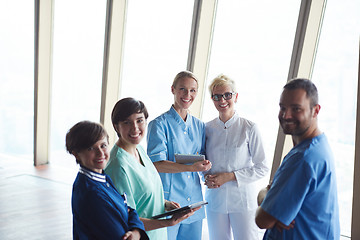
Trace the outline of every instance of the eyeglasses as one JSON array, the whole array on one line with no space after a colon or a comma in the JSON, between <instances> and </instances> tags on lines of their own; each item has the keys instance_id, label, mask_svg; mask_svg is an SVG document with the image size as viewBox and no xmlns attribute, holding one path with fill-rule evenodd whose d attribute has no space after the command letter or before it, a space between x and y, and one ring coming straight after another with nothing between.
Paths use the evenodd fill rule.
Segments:
<instances>
[{"instance_id":1,"label":"eyeglasses","mask_svg":"<svg viewBox=\"0 0 360 240\"><path fill-rule=\"evenodd\" d=\"M231 99L233 94L237 94L234 92L227 92L223 94L217 94L211 95L213 96L211 98L215 101L221 101L221 98L224 98L224 100L229 100Z\"/></svg>"}]
</instances>

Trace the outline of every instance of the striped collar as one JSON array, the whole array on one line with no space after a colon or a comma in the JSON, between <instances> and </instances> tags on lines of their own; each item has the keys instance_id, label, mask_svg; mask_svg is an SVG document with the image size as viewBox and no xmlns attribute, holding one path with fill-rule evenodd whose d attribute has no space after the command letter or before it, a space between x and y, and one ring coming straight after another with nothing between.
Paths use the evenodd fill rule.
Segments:
<instances>
[{"instance_id":1,"label":"striped collar","mask_svg":"<svg viewBox=\"0 0 360 240\"><path fill-rule=\"evenodd\" d=\"M86 175L87 177L95 181L101 182L104 183L106 182L106 175L94 172L85 168L81 166L80 165L79 172L80 173Z\"/></svg>"}]
</instances>

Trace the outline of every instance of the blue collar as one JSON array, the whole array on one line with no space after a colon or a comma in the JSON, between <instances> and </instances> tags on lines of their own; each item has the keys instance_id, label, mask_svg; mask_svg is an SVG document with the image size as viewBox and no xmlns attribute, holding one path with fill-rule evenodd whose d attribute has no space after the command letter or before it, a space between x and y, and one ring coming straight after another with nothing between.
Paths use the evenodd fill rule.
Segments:
<instances>
[{"instance_id":1,"label":"blue collar","mask_svg":"<svg viewBox=\"0 0 360 240\"><path fill-rule=\"evenodd\" d=\"M182 126L186 128L187 126L191 126L191 117L192 117L188 112L187 114L186 121L183 120L173 106L172 105L169 111L170 114L175 120L177 122Z\"/></svg>"}]
</instances>

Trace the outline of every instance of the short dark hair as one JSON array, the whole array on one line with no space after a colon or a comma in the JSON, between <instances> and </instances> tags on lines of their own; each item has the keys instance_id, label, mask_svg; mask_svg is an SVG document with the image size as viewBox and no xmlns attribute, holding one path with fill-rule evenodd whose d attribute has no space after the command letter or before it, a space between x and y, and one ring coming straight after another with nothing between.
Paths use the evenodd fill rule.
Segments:
<instances>
[{"instance_id":1,"label":"short dark hair","mask_svg":"<svg viewBox=\"0 0 360 240\"><path fill-rule=\"evenodd\" d=\"M115 105L112 111L111 118L115 131L116 131L115 125L116 125L120 122L124 121L130 116L135 113L143 113L146 120L148 117L148 112L146 107L143 102L130 97L126 98L124 98L118 101Z\"/></svg>"},{"instance_id":2,"label":"short dark hair","mask_svg":"<svg viewBox=\"0 0 360 240\"><path fill-rule=\"evenodd\" d=\"M76 124L67 132L66 137L66 149L71 155L74 152L78 153L79 152L90 147L100 140L104 137L107 137L107 142L109 139L107 132L101 124L89 121L81 121ZM76 162L79 163L78 159L76 159Z\"/></svg>"},{"instance_id":3,"label":"short dark hair","mask_svg":"<svg viewBox=\"0 0 360 240\"><path fill-rule=\"evenodd\" d=\"M318 104L318 92L316 87L314 83L308 79L301 78L297 78L289 81L283 88L285 90L290 90L303 89L306 93L307 98L309 98L311 107L313 107Z\"/></svg>"}]
</instances>

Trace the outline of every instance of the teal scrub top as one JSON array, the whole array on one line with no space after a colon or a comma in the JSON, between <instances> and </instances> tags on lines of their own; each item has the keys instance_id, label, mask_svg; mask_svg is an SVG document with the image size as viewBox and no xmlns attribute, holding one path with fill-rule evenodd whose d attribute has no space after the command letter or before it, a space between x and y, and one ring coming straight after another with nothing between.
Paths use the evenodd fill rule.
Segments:
<instances>
[{"instance_id":1,"label":"teal scrub top","mask_svg":"<svg viewBox=\"0 0 360 240\"><path fill-rule=\"evenodd\" d=\"M110 153L110 159L108 164L105 169L105 173L109 175L118 191L122 194L126 193L128 205L137 211L139 216L145 218L150 218L155 215L162 214L165 210L165 203L162 185L160 177L155 167L144 150L140 145L137 146L137 150L144 165L142 165L134 159L135 158L123 149L119 147L115 144ZM146 232L151 240L160 240L167 239L167 232L166 228L161 228Z\"/></svg>"}]
</instances>

